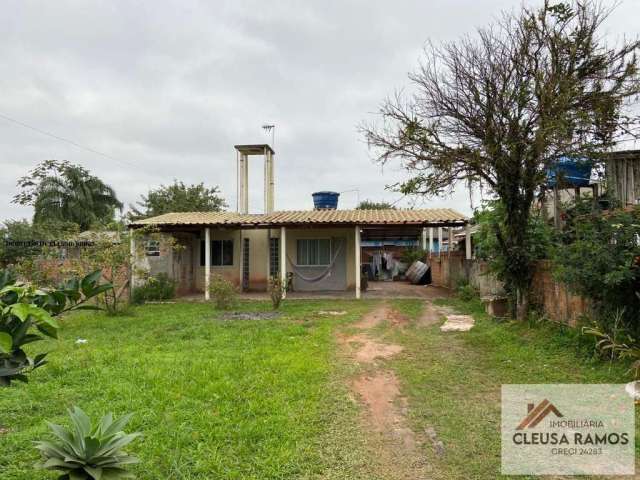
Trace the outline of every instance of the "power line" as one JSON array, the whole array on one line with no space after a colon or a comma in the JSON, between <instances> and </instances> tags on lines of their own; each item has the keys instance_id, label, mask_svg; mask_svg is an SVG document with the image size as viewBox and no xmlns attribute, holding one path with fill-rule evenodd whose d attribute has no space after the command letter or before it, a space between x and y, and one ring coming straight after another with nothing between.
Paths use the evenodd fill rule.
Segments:
<instances>
[{"instance_id":1,"label":"power line","mask_svg":"<svg viewBox=\"0 0 640 480\"><path fill-rule=\"evenodd\" d=\"M0 113L0 118L36 132L67 143L84 150L101 156L117 162L130 167L135 167L135 166L89 147L83 145L71 140L40 129Z\"/></svg>"}]
</instances>

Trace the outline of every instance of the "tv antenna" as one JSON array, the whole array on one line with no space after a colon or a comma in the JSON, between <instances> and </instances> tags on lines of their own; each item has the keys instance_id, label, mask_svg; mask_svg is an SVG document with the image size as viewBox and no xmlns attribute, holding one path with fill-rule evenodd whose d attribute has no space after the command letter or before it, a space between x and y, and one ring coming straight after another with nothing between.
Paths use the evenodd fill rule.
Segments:
<instances>
[{"instance_id":1,"label":"tv antenna","mask_svg":"<svg viewBox=\"0 0 640 480\"><path fill-rule=\"evenodd\" d=\"M272 138L272 140L271 147L275 149L275 125L273 124L264 124L263 126L262 124L262 128L267 134L271 132Z\"/></svg>"}]
</instances>

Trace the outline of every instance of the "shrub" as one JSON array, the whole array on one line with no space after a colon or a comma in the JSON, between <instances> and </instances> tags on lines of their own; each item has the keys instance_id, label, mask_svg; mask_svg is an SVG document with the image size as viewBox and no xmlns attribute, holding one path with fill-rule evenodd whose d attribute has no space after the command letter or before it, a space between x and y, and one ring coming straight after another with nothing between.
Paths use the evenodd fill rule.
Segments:
<instances>
[{"instance_id":1,"label":"shrub","mask_svg":"<svg viewBox=\"0 0 640 480\"><path fill-rule=\"evenodd\" d=\"M23 348L27 344L42 340L46 337L57 338L58 324L53 317L74 309L97 309L97 307L84 303L113 288L111 284L100 284L101 272L97 270L81 279L72 278L57 289L43 290L29 284L18 283L11 274L0 271L0 386L8 386L15 380L27 382L26 373L45 364L46 353L37 354L34 358L29 357Z\"/></svg>"},{"instance_id":2,"label":"shrub","mask_svg":"<svg viewBox=\"0 0 640 480\"><path fill-rule=\"evenodd\" d=\"M214 275L212 278L209 291L214 300L216 308L222 310L227 310L233 308L237 302L237 290L234 284L219 275Z\"/></svg>"},{"instance_id":3,"label":"shrub","mask_svg":"<svg viewBox=\"0 0 640 480\"><path fill-rule=\"evenodd\" d=\"M269 281L269 290L270 296L272 303L273 309L276 310L280 307L286 288L283 284L281 278L278 276L272 276Z\"/></svg>"},{"instance_id":4,"label":"shrub","mask_svg":"<svg viewBox=\"0 0 640 480\"><path fill-rule=\"evenodd\" d=\"M57 480L115 480L125 478L134 478L131 473L126 471L126 467L139 461L136 457L128 455L121 449L140 436L140 433L126 434L121 430L131 418L130 414L115 420L111 413L106 414L97 425L92 426L90 419L78 406L68 412L73 426L69 429L47 422L57 440L53 441L39 441L35 443L42 456L42 461L36 464L36 468L52 470L63 472Z\"/></svg>"},{"instance_id":5,"label":"shrub","mask_svg":"<svg viewBox=\"0 0 640 480\"><path fill-rule=\"evenodd\" d=\"M640 230L640 207L629 211L621 210L608 213L594 212L580 215L568 223L564 236L565 243L558 247L555 262L555 277L564 283L576 293L591 299L597 314L602 320L613 320L616 316L613 312L622 312L622 325L635 337L640 336L640 238L637 234ZM608 325L601 325L606 329L610 329L614 326L610 321Z\"/></svg>"},{"instance_id":6,"label":"shrub","mask_svg":"<svg viewBox=\"0 0 640 480\"><path fill-rule=\"evenodd\" d=\"M428 253L427 251L421 249L415 248L411 248L403 251L400 258L401 261L409 266L413 264L416 261L424 261Z\"/></svg>"},{"instance_id":7,"label":"shrub","mask_svg":"<svg viewBox=\"0 0 640 480\"><path fill-rule=\"evenodd\" d=\"M161 273L154 277L150 277L145 285L134 289L133 291L132 298L133 303L138 304L142 304L148 301L158 301L171 299L175 297L176 282L165 273Z\"/></svg>"},{"instance_id":8,"label":"shrub","mask_svg":"<svg viewBox=\"0 0 640 480\"><path fill-rule=\"evenodd\" d=\"M478 293L474 287L470 285L466 278L461 277L456 280L455 285L455 290L457 295L461 300L465 301L469 301L477 297L478 297Z\"/></svg>"}]
</instances>

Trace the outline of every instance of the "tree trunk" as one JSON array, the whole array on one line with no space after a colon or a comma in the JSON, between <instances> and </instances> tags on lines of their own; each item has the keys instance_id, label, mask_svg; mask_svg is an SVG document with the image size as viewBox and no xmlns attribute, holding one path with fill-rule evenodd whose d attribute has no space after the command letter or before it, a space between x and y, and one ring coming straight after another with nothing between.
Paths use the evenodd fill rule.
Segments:
<instances>
[{"instance_id":1,"label":"tree trunk","mask_svg":"<svg viewBox=\"0 0 640 480\"><path fill-rule=\"evenodd\" d=\"M516 317L518 321L523 321L527 319L529 307L529 299L530 293L528 287L523 288L519 286L516 291Z\"/></svg>"}]
</instances>

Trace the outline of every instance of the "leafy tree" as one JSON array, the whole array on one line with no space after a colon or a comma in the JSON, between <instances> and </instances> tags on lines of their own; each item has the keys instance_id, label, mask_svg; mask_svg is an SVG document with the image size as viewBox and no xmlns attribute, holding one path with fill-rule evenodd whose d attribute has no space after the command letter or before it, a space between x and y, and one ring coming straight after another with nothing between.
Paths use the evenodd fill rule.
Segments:
<instances>
[{"instance_id":1,"label":"leafy tree","mask_svg":"<svg viewBox=\"0 0 640 480\"><path fill-rule=\"evenodd\" d=\"M562 156L599 161L617 140L639 124L639 119L629 114L628 101L640 92L637 54L640 42L625 40L613 48L603 41L602 25L609 13L592 0L553 3L547 0L541 8L533 10L525 7L517 14L506 14L495 25L478 30L477 36L428 48L418 70L409 76L416 90L409 98L399 93L380 107L381 123L362 126L362 130L380 162L399 160L410 175L410 179L396 186L404 194L438 195L452 191L460 182L489 188L504 206L504 220L493 227L505 265L501 275L515 294L518 319L526 318L533 271L530 252L531 242L527 232L535 196L545 182L547 170L555 167Z\"/></svg>"},{"instance_id":2,"label":"leafy tree","mask_svg":"<svg viewBox=\"0 0 640 480\"><path fill-rule=\"evenodd\" d=\"M173 185L162 185L156 189L150 190L146 196L142 195L142 200L137 203L140 208L130 205L131 212L129 214L129 219L139 219L174 212L213 211L223 211L227 206L225 200L219 195L220 191L217 185L211 188L205 187L204 183L187 185L174 179Z\"/></svg>"},{"instance_id":3,"label":"leafy tree","mask_svg":"<svg viewBox=\"0 0 640 480\"><path fill-rule=\"evenodd\" d=\"M34 206L34 212L33 223L41 223L47 221L73 222L79 226L82 231L86 230L97 224L105 224L113 221L116 208L120 211L124 205L117 199L114 189L81 166L72 164L67 161L47 160L42 162L25 176L19 179L17 185L20 191L13 199L13 203Z\"/></svg>"},{"instance_id":4,"label":"leafy tree","mask_svg":"<svg viewBox=\"0 0 640 480\"><path fill-rule=\"evenodd\" d=\"M395 209L395 206L387 202L381 201L383 202L377 202L369 200L362 200L355 209L362 210L372 210L391 209Z\"/></svg>"},{"instance_id":5,"label":"leafy tree","mask_svg":"<svg viewBox=\"0 0 640 480\"><path fill-rule=\"evenodd\" d=\"M0 268L28 261L42 255L47 247L42 245L51 240L63 240L78 233L78 225L66 222L45 221L34 224L25 219L20 220L6 220L0 227Z\"/></svg>"}]
</instances>

